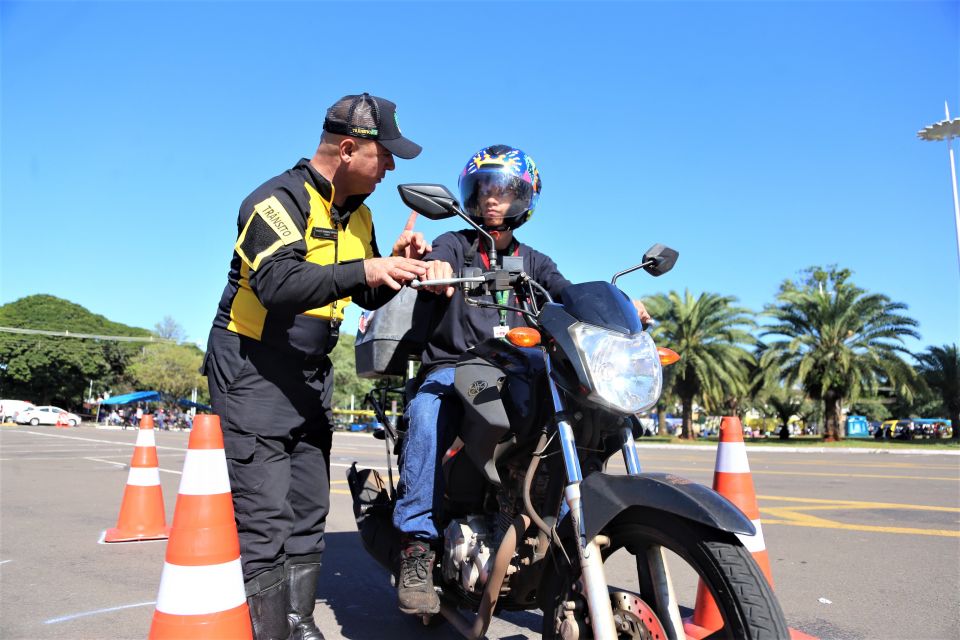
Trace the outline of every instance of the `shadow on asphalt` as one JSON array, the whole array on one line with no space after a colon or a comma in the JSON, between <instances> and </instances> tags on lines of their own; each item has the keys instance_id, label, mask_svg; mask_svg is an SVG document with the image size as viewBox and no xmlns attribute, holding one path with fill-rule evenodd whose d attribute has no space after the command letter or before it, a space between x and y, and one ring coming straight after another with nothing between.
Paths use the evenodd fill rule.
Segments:
<instances>
[{"instance_id":1,"label":"shadow on asphalt","mask_svg":"<svg viewBox=\"0 0 960 640\"><path fill-rule=\"evenodd\" d=\"M439 616L426 630L418 618L401 613L397 608L396 592L386 571L369 556L363 548L357 533L334 532L325 534L326 545L321 578L316 597L329 607L341 628L343 638L362 640L379 637L442 640L463 638ZM504 612L495 617L488 637L512 640L539 636L542 623L540 613L536 612ZM497 617L521 628L521 632L496 635Z\"/></svg>"}]
</instances>

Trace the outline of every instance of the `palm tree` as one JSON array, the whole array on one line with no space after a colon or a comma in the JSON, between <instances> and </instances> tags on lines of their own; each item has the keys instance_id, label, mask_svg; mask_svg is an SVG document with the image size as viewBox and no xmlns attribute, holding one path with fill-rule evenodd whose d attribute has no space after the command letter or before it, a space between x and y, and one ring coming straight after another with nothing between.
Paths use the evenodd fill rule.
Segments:
<instances>
[{"instance_id":1,"label":"palm tree","mask_svg":"<svg viewBox=\"0 0 960 640\"><path fill-rule=\"evenodd\" d=\"M786 388L780 387L769 394L766 398L766 403L772 409L780 424L779 434L779 438L783 440L789 439L790 435L789 424L790 418L803 415L804 405L806 400L801 394Z\"/></svg>"},{"instance_id":2,"label":"palm tree","mask_svg":"<svg viewBox=\"0 0 960 640\"><path fill-rule=\"evenodd\" d=\"M905 336L920 337L913 329L918 323L900 312L907 308L904 304L892 302L883 294L870 294L848 282L850 271L830 267L828 271L818 268L808 269L806 279L798 283L785 281L777 297L777 304L768 306L765 312L775 321L761 336L782 336L783 339L769 343L761 358L761 365L774 367L782 381L791 386L799 383L812 399L823 403L825 441L838 440L841 436L840 424L841 406L844 399L858 399L862 394L877 395L878 380L884 379L908 396L916 378L914 370L898 355L908 351L901 345Z\"/></svg>"},{"instance_id":3,"label":"palm tree","mask_svg":"<svg viewBox=\"0 0 960 640\"><path fill-rule=\"evenodd\" d=\"M687 289L682 297L676 292L657 295L645 300L646 306L658 324L653 330L653 337L660 344L678 352L682 360L667 369L665 382L680 399L682 407L682 438L692 438L692 410L694 397L706 408L715 408L747 391L748 366L754 361L749 349L757 343L749 331L755 326L748 309L732 306L737 298L704 292L696 300Z\"/></svg>"},{"instance_id":4,"label":"palm tree","mask_svg":"<svg viewBox=\"0 0 960 640\"><path fill-rule=\"evenodd\" d=\"M957 344L940 347L931 347L924 353L915 356L920 364L920 375L929 387L940 394L945 408L952 423L952 441L960 441L960 355Z\"/></svg>"}]
</instances>

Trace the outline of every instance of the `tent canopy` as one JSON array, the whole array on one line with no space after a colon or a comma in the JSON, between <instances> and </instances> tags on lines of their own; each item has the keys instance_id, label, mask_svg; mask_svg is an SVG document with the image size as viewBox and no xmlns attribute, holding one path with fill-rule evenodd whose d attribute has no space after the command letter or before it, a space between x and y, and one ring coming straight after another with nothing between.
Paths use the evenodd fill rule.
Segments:
<instances>
[{"instance_id":1,"label":"tent canopy","mask_svg":"<svg viewBox=\"0 0 960 640\"><path fill-rule=\"evenodd\" d=\"M115 405L128 404L138 402L156 402L161 400L161 394L156 391L138 391L130 393L111 397L102 401L102 405Z\"/></svg>"}]
</instances>

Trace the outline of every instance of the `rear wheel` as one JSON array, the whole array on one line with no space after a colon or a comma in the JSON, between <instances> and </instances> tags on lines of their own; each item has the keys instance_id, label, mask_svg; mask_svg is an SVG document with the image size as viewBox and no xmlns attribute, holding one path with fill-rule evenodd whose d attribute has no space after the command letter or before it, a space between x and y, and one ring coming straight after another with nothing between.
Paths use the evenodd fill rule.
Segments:
<instances>
[{"instance_id":1,"label":"rear wheel","mask_svg":"<svg viewBox=\"0 0 960 640\"><path fill-rule=\"evenodd\" d=\"M764 576L748 552L733 534L715 530L668 514L635 509L622 513L601 533L609 539L609 545L603 549L605 568L618 635L621 640L663 640L669 637L671 610L664 589L656 588L660 558L669 558L668 572L673 578L675 605L672 612L688 618L695 607L698 583L704 584L712 595L722 619L722 626L707 637L755 640L789 638L789 632L779 604ZM580 570L577 566L560 572L546 582L543 638L593 637L580 582Z\"/></svg>"},{"instance_id":2,"label":"rear wheel","mask_svg":"<svg viewBox=\"0 0 960 640\"><path fill-rule=\"evenodd\" d=\"M32 418L30 421L30 425L33 426L38 426L39 424L39 419L37 418Z\"/></svg>"}]
</instances>

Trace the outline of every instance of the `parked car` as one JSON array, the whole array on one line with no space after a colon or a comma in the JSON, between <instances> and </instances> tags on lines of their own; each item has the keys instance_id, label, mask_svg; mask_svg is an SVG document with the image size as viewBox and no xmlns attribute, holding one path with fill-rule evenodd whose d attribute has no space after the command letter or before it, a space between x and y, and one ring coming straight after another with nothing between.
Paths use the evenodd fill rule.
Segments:
<instances>
[{"instance_id":1,"label":"parked car","mask_svg":"<svg viewBox=\"0 0 960 640\"><path fill-rule=\"evenodd\" d=\"M35 406L32 402L19 400L7 399L2 399L0 402L0 422L14 421L19 413L24 410L35 408Z\"/></svg>"},{"instance_id":2,"label":"parked car","mask_svg":"<svg viewBox=\"0 0 960 640\"><path fill-rule=\"evenodd\" d=\"M64 419L70 426L76 426L80 424L81 418L77 415L54 406L42 406L31 408L20 412L15 420L19 424L29 424L33 426L41 424L53 425L57 423L61 413L66 415Z\"/></svg>"}]
</instances>

